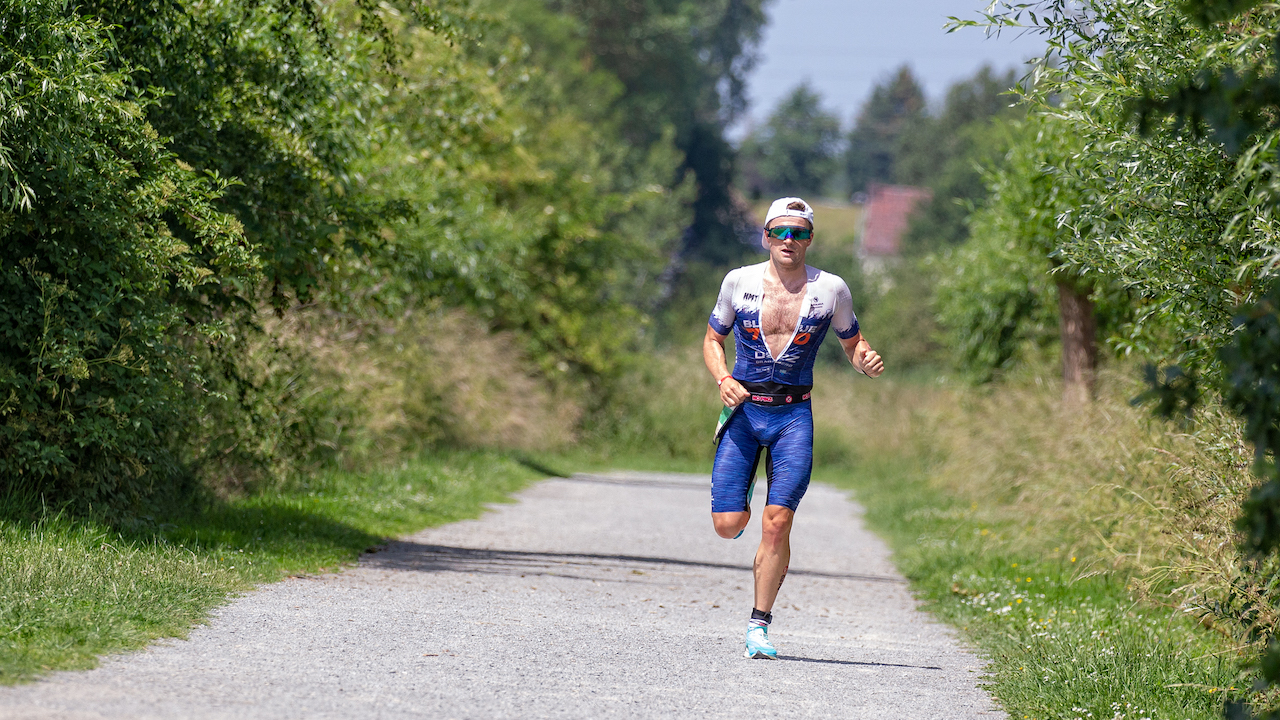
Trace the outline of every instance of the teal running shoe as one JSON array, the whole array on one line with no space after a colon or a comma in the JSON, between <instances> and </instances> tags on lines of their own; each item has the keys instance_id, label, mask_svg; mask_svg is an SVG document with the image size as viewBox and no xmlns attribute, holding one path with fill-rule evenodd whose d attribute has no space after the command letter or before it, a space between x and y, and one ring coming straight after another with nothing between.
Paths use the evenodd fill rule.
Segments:
<instances>
[{"instance_id":1,"label":"teal running shoe","mask_svg":"<svg viewBox=\"0 0 1280 720\"><path fill-rule=\"evenodd\" d=\"M768 626L753 626L748 628L745 638L745 657L749 659L777 659L777 652L768 637Z\"/></svg>"}]
</instances>

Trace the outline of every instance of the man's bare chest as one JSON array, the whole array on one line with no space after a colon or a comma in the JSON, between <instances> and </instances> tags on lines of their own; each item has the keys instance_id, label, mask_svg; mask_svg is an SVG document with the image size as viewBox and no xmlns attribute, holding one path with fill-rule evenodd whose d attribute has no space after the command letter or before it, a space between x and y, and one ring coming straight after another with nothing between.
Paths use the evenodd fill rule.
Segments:
<instances>
[{"instance_id":1,"label":"man's bare chest","mask_svg":"<svg viewBox=\"0 0 1280 720\"><path fill-rule=\"evenodd\" d=\"M771 282L766 278L764 283L761 313L763 334L772 353L776 357L783 351L796 329L806 293L806 286L802 285L797 292L790 292L779 282Z\"/></svg>"}]
</instances>

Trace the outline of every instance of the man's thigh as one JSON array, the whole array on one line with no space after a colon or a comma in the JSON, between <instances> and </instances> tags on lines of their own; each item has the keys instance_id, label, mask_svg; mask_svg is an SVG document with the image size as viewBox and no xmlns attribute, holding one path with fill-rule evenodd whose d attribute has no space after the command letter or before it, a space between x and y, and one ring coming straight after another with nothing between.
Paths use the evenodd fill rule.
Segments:
<instances>
[{"instance_id":1,"label":"man's thigh","mask_svg":"<svg viewBox=\"0 0 1280 720\"><path fill-rule=\"evenodd\" d=\"M813 440L813 423L811 408L807 404L796 408L770 447L770 480L767 504L785 507L794 512L807 490L812 472Z\"/></svg>"},{"instance_id":2,"label":"man's thigh","mask_svg":"<svg viewBox=\"0 0 1280 720\"><path fill-rule=\"evenodd\" d=\"M748 509L747 498L748 487L757 467L762 447L754 432L743 408L730 419L716 452L712 476L712 513L741 512Z\"/></svg>"}]
</instances>

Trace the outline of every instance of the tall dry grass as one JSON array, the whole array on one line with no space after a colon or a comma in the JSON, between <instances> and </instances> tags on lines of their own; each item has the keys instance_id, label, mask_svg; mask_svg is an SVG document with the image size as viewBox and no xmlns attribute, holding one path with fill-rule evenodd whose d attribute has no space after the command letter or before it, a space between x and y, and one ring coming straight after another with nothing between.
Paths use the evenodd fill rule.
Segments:
<instances>
[{"instance_id":1,"label":"tall dry grass","mask_svg":"<svg viewBox=\"0 0 1280 720\"><path fill-rule=\"evenodd\" d=\"M619 384L606 409L595 418L592 427L586 429L588 442L621 456L648 456L709 465L713 456L712 438L716 421L722 407L715 383L703 364L700 345L691 344L654 351L631 369Z\"/></svg>"},{"instance_id":2,"label":"tall dry grass","mask_svg":"<svg viewBox=\"0 0 1280 720\"><path fill-rule=\"evenodd\" d=\"M201 395L205 405L197 431L188 439L189 462L209 486L227 496L329 467L372 468L433 448L527 450L559 449L575 441L583 405L581 393L569 383L541 376L514 335L488 331L487 324L460 310L419 309L394 320L361 321L321 308L300 309L279 318L266 312L259 318L260 332L238 340L230 372L238 379L212 378Z\"/></svg>"},{"instance_id":3,"label":"tall dry grass","mask_svg":"<svg viewBox=\"0 0 1280 720\"><path fill-rule=\"evenodd\" d=\"M1060 383L1050 374L1030 370L997 386L977 388L943 384L830 382L820 377L815 402L818 455L885 456L912 453L925 465L929 483L953 498L972 521L990 527L988 541L1014 554L1074 560L1080 576L1107 573L1124 580L1137 598L1191 615L1244 648L1275 632L1279 624L1276 563L1252 561L1239 553L1234 521L1253 480L1250 451L1242 440L1240 423L1216 405L1201 409L1192 423L1177 423L1153 418L1148 409L1129 404L1141 391L1134 368L1123 366L1103 372L1097 401L1085 407L1063 408Z\"/></svg>"},{"instance_id":4,"label":"tall dry grass","mask_svg":"<svg viewBox=\"0 0 1280 720\"><path fill-rule=\"evenodd\" d=\"M360 446L363 453L387 458L429 447L523 450L557 448L573 442L583 405L576 389L541 376L514 334L488 331L487 324L460 309L441 311L419 311L373 328L352 328L340 333L309 333L307 340L316 363L336 375L344 397L359 408Z\"/></svg>"}]
</instances>

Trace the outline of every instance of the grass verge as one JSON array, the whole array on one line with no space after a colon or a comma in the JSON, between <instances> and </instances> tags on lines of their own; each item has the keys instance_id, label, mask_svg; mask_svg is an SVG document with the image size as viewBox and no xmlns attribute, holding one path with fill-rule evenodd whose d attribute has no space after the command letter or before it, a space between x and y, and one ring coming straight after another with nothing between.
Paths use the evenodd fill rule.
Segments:
<instances>
[{"instance_id":1,"label":"grass verge","mask_svg":"<svg viewBox=\"0 0 1280 720\"><path fill-rule=\"evenodd\" d=\"M1175 432L1124 401L1134 394L1127 386L1110 385L1092 408L1062 409L1056 384L1044 378L978 390L915 382L854 385L831 378L815 412L819 426L814 455L821 461L814 479L851 490L866 509L866 523L892 546L896 563L930 611L959 629L989 659L987 687L1013 719L1183 720L1221 718L1224 697L1244 695L1240 649L1227 635L1205 630L1199 608L1211 590L1187 561L1209 557L1190 535L1210 537L1204 544L1230 550L1228 489L1209 495L1185 469L1190 463L1220 480L1236 472L1233 448L1216 460L1203 450L1216 430L1199 439Z\"/></svg>"},{"instance_id":2,"label":"grass verge","mask_svg":"<svg viewBox=\"0 0 1280 720\"><path fill-rule=\"evenodd\" d=\"M327 472L278 490L213 504L199 512L157 523L145 530L126 531L87 521L46 514L31 520L0 519L0 684L15 684L54 670L91 668L100 655L139 648L160 637L183 637L190 627L234 594L289 575L323 572L355 561L362 551L387 539L426 527L478 516L487 503L506 501L511 494L542 474L506 456L486 453L450 453L424 456L392 470L370 473Z\"/></svg>"},{"instance_id":3,"label":"grass verge","mask_svg":"<svg viewBox=\"0 0 1280 720\"><path fill-rule=\"evenodd\" d=\"M866 458L856 470L829 468L815 478L852 491L865 507L868 526L891 544L896 562L930 612L958 628L990 659L988 688L1013 719L1092 718L1113 720L1221 718L1223 692L1234 694L1239 665L1223 654L1225 643L1169 609L1136 604L1123 575L1102 573L1081 577L1078 559L1055 546L1035 554L1006 552L986 540L1027 530L1015 523L992 523L977 516L977 508L939 490L929 479L928 467L914 458Z\"/></svg>"}]
</instances>

